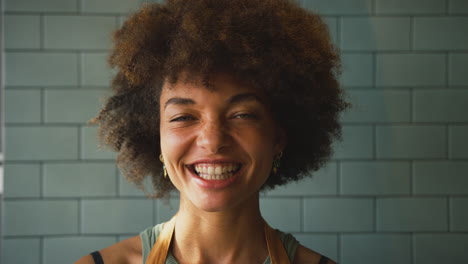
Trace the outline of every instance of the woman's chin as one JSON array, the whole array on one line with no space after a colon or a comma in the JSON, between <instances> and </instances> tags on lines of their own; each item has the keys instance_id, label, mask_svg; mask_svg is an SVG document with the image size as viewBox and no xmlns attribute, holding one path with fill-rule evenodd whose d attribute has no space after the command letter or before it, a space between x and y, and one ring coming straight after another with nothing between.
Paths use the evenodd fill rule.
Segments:
<instances>
[{"instance_id":1,"label":"woman's chin","mask_svg":"<svg viewBox=\"0 0 468 264\"><path fill-rule=\"evenodd\" d=\"M226 212L234 210L240 210L248 208L250 204L254 206L259 202L254 199L250 199L254 197L244 197L244 199L240 199L240 197L231 196L225 193L205 194L203 195L197 196L190 199L190 203L199 210L206 212L212 213L219 212Z\"/></svg>"}]
</instances>

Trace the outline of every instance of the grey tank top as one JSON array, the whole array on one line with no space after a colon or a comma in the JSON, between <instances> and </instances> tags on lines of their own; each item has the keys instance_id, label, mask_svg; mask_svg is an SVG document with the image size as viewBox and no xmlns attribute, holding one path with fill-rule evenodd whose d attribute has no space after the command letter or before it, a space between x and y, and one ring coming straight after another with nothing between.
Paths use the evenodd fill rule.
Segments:
<instances>
[{"instance_id":1,"label":"grey tank top","mask_svg":"<svg viewBox=\"0 0 468 264\"><path fill-rule=\"evenodd\" d=\"M142 242L143 264L145 264L146 260L162 229L164 223L151 227L150 227L140 233L140 237ZM286 233L276 230L278 235L279 235L280 239L283 243L284 248L285 248L291 263L293 262L294 256L299 243L291 234ZM169 250L166 260L165 264L179 264ZM270 257L268 256L263 264L271 264Z\"/></svg>"}]
</instances>

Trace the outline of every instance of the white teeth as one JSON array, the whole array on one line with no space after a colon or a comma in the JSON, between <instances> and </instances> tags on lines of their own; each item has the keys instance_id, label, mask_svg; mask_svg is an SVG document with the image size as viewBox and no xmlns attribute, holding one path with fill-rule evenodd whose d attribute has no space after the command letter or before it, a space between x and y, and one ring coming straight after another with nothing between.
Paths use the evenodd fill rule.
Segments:
<instances>
[{"instance_id":1,"label":"white teeth","mask_svg":"<svg viewBox=\"0 0 468 264\"><path fill-rule=\"evenodd\" d=\"M202 178L208 180L221 180L226 179L232 176L236 170L238 170L240 166L240 164L235 164L231 163L229 164L198 164L194 165L194 168L198 175Z\"/></svg>"},{"instance_id":2,"label":"white teeth","mask_svg":"<svg viewBox=\"0 0 468 264\"><path fill-rule=\"evenodd\" d=\"M226 173L217 175L213 175L201 173L200 172L199 177L200 177L206 180L222 180L230 178L233 174L232 172L228 172L230 173Z\"/></svg>"}]
</instances>

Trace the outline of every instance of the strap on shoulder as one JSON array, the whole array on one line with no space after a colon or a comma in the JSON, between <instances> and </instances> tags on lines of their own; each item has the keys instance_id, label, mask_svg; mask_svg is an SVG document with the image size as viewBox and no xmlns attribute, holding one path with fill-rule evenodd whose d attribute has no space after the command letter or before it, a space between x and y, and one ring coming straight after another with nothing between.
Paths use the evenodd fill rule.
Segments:
<instances>
[{"instance_id":1,"label":"strap on shoulder","mask_svg":"<svg viewBox=\"0 0 468 264\"><path fill-rule=\"evenodd\" d=\"M176 215L170 221L165 223L162 230L157 239L156 242L151 250L147 259L146 264L164 264L168 253L174 231L175 224L176 220Z\"/></svg>"},{"instance_id":2,"label":"strap on shoulder","mask_svg":"<svg viewBox=\"0 0 468 264\"><path fill-rule=\"evenodd\" d=\"M102 257L99 251L95 251L91 253L91 257L92 256L95 263L96 264L104 264Z\"/></svg>"},{"instance_id":3,"label":"strap on shoulder","mask_svg":"<svg viewBox=\"0 0 468 264\"><path fill-rule=\"evenodd\" d=\"M320 258L319 264L327 264L329 259L327 257L323 256Z\"/></svg>"},{"instance_id":4,"label":"strap on shoulder","mask_svg":"<svg viewBox=\"0 0 468 264\"><path fill-rule=\"evenodd\" d=\"M264 230L266 238L270 259L272 264L290 264L290 261L282 242L276 233L276 231L269 226L265 220L264 225Z\"/></svg>"}]
</instances>

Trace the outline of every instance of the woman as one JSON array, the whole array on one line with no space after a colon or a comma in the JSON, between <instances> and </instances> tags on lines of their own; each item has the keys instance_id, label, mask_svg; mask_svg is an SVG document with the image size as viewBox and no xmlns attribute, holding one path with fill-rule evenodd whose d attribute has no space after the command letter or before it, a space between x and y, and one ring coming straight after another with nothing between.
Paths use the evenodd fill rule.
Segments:
<instances>
[{"instance_id":1,"label":"woman","mask_svg":"<svg viewBox=\"0 0 468 264\"><path fill-rule=\"evenodd\" d=\"M259 191L301 179L307 172L319 169L330 156L332 140L340 135L339 113L347 107L336 78L339 58L331 43L327 28L318 16L304 10L288 0L170 0L163 4L151 4L132 15L114 35L114 46L110 58L110 64L119 69L112 85L114 92L94 122L100 124L100 138L119 152L118 163L127 178L141 188L144 176L150 176L155 190L154 197L164 197L176 188L180 193L179 210L171 221L147 229L139 235L83 257L77 263L333 263L333 261L301 245L290 235L271 229L261 216L259 205Z\"/></svg>"}]
</instances>

